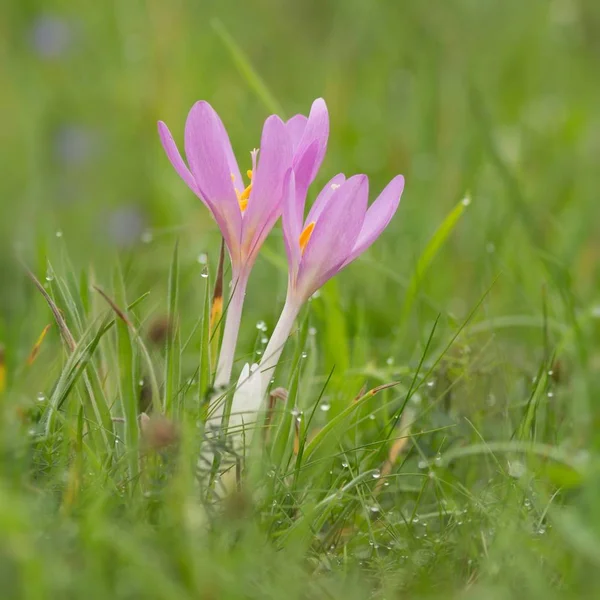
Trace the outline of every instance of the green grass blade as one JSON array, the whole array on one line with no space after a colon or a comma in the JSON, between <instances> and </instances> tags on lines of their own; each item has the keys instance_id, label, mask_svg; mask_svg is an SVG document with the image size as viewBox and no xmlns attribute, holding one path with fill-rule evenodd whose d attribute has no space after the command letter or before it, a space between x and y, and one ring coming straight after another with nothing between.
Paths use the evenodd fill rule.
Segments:
<instances>
[{"instance_id":1,"label":"green grass blade","mask_svg":"<svg viewBox=\"0 0 600 600\"><path fill-rule=\"evenodd\" d=\"M452 232L467 208L470 204L470 198L467 196L458 203L443 221L429 241L417 262L415 270L410 280L406 294L400 322L402 330L408 320L413 305L419 293L420 286L431 264L441 248Z\"/></svg>"},{"instance_id":2,"label":"green grass blade","mask_svg":"<svg viewBox=\"0 0 600 600\"><path fill-rule=\"evenodd\" d=\"M230 54L233 61L242 76L257 95L268 110L284 118L284 112L282 107L269 90L266 84L258 74L242 50L220 20L215 18L211 22L212 27Z\"/></svg>"}]
</instances>

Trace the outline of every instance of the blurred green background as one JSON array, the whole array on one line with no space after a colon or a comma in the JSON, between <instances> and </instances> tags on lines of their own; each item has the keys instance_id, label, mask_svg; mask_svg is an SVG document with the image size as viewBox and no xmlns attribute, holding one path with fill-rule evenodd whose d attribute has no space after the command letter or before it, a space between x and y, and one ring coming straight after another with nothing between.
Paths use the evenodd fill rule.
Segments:
<instances>
[{"instance_id":1,"label":"blurred green background","mask_svg":"<svg viewBox=\"0 0 600 600\"><path fill-rule=\"evenodd\" d=\"M597 301L599 251L598 162L600 139L600 85L598 76L600 8L595 0L559 0L345 1L163 2L159 1L85 2L10 2L0 25L0 54L3 63L0 203L2 288L0 299L4 315L23 316L34 292L16 286L15 248L31 261L65 243L77 267L91 266L100 271L119 252L134 252L137 276L152 284L162 280L176 236L184 243L183 259L192 264L200 252L217 253L218 234L206 211L175 174L158 143L155 121L164 119L180 142L187 112L195 100L208 99L223 117L242 167L259 140L261 124L270 111L238 68L218 31L218 24L233 38L287 116L307 111L316 96L325 97L331 113L331 138L319 183L338 172L369 174L372 199L395 173L404 173L407 183L402 205L391 227L364 260L375 268L353 265L339 280L350 301L368 303L370 323L381 332L394 323L403 289L428 238L453 206L467 192L474 201L421 288L437 310L463 318L497 274L502 274L489 300L492 313L540 313L542 284L549 279L544 261L558 267L582 303ZM263 284L271 286L280 299L286 275L263 257L251 283L248 311L255 316L272 321L281 306L259 297ZM281 236L275 230L268 247L281 256Z\"/></svg>"},{"instance_id":2,"label":"blurred green background","mask_svg":"<svg viewBox=\"0 0 600 600\"><path fill-rule=\"evenodd\" d=\"M544 400L544 429L535 440L590 454L597 465L600 376L600 3L596 0L276 0L194 2L183 0L53 1L9 0L0 23L0 107L2 111L0 158L0 345L5 346L10 396L29 407L40 390L49 390L58 373L59 334L52 328L33 370L23 370L28 354L51 315L40 295L25 277L19 259L50 284L54 264L66 279L83 271L107 290L117 258L124 267L130 300L150 291L140 310L142 331L167 312L167 276L175 242L180 242L182 332L190 332L202 309L202 254L214 270L221 240L206 210L174 172L159 143L155 121L164 120L180 143L187 112L197 99L207 99L222 116L242 168L250 164L249 151L258 144L262 123L275 103L286 117L308 110L315 97L325 97L332 121L329 148L317 185L341 171L369 175L372 200L397 172L407 177L404 197L394 221L370 251L331 282L311 309L315 350L308 377L314 393L335 364L334 413L347 404L368 376L374 384L407 377L417 365L437 316L436 350L443 350L475 307L476 315L442 361L420 428L461 425L448 434L458 444L510 439L527 408L531 378L556 355ZM592 469L581 497L582 516L575 527L566 527L544 546L519 529L500 531L498 555L543 597L552 584L538 565L547 560L561 577L594 588L588 566L600 564L600 516L597 509L598 472ZM269 238L250 280L238 355L241 360L256 349L258 320L272 329L285 296L286 266L279 226ZM465 195L472 200L412 291L409 284L433 234ZM446 561L444 574L463 590L480 530L455 534L461 536L454 561ZM460 485L484 504L487 478L477 469L455 475L457 506L463 501ZM487 573L497 584L493 598L509 598L493 555ZM183 377L193 377L198 355L193 343L183 358ZM20 505L17 496L2 506L8 524ZM494 524L505 499L501 485L489 518ZM58 538L69 548L72 522L66 520ZM89 554L89 568L100 581L108 581ZM423 590L431 578L414 560ZM442 569L444 556L436 548L431 563ZM513 536L519 535L523 555L513 555ZM444 432L427 449L434 453L446 440ZM383 578L398 565L378 562ZM140 590L152 563L138 570ZM513 493L517 486L507 475L502 484ZM148 556L142 541L133 554ZM3 468L11 470L11 445ZM21 441L8 419L4 427ZM140 524L139 540L151 539ZM29 512L23 511L20 523L29 523ZM254 563L245 565L252 581ZM63 578L74 576L64 564Z\"/></svg>"}]
</instances>

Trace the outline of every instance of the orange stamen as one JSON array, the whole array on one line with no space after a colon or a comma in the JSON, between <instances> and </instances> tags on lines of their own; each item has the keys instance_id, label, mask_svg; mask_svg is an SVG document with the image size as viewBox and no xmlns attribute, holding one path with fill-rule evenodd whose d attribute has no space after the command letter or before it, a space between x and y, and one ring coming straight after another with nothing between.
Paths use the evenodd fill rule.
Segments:
<instances>
[{"instance_id":1,"label":"orange stamen","mask_svg":"<svg viewBox=\"0 0 600 600\"><path fill-rule=\"evenodd\" d=\"M306 247L310 239L313 232L315 226L315 222L311 222L304 229L299 237L299 243L302 254L303 254Z\"/></svg>"},{"instance_id":2,"label":"orange stamen","mask_svg":"<svg viewBox=\"0 0 600 600\"><path fill-rule=\"evenodd\" d=\"M248 203L249 197L252 190L252 183L251 183L240 193L237 188L234 188L239 204L242 213L246 210ZM248 170L247 175L250 180L252 180L253 173L252 170ZM233 174L231 174L232 181L235 181L235 178Z\"/></svg>"}]
</instances>

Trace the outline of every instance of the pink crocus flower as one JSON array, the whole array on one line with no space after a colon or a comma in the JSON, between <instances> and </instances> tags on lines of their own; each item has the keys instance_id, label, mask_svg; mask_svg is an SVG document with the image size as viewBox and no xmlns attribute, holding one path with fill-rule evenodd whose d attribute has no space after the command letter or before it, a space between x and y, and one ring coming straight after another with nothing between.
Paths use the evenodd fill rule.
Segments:
<instances>
[{"instance_id":1,"label":"pink crocus flower","mask_svg":"<svg viewBox=\"0 0 600 600\"><path fill-rule=\"evenodd\" d=\"M314 292L371 246L389 224L399 205L404 186L404 177L399 175L392 179L371 206L367 208L369 188L367 175L356 175L347 179L343 174L336 175L320 192L308 214L304 220L305 196L298 187L294 171L289 170L284 184L283 231L289 267L288 286L286 301L281 315L263 355L260 369L262 380L262 390L265 391L299 311L303 304Z\"/></svg>"},{"instance_id":2,"label":"pink crocus flower","mask_svg":"<svg viewBox=\"0 0 600 600\"><path fill-rule=\"evenodd\" d=\"M182 158L167 126L161 121L158 126L161 142L172 165L183 180L207 207L217 223L227 246L232 266L232 295L229 302L214 387L228 385L230 378L248 278L261 246L281 214L284 177L290 166L296 174L299 190L306 189L314 179L324 156L328 137L329 123L326 105L321 98L313 103L309 116L297 115L285 123L279 117L272 115L266 119L261 136L260 151L256 149L251 152L252 169L247 171L248 185L244 183L225 128L216 111L206 101L198 101L190 110L185 127L184 143L187 165Z\"/></svg>"}]
</instances>

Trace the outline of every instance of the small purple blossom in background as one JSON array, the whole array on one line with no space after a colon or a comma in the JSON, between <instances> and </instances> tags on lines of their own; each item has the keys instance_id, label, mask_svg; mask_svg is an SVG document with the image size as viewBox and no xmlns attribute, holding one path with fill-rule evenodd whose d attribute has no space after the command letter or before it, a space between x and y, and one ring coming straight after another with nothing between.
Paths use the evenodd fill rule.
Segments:
<instances>
[{"instance_id":1,"label":"small purple blossom in background","mask_svg":"<svg viewBox=\"0 0 600 600\"><path fill-rule=\"evenodd\" d=\"M137 243L145 230L147 221L145 213L137 205L123 205L109 212L107 216L106 231L111 242L118 247L129 247Z\"/></svg>"},{"instance_id":2,"label":"small purple blossom in background","mask_svg":"<svg viewBox=\"0 0 600 600\"><path fill-rule=\"evenodd\" d=\"M364 175L356 175L348 179L342 174L336 175L319 194L308 214L304 220L305 196L298 194L294 172L290 170L286 176L283 215L283 231L289 267L287 298L281 316L265 351L260 365L264 391L280 356L297 314L305 301L332 277L370 247L386 228L398 208L404 185L404 176L398 175L390 182L368 209L368 178Z\"/></svg>"},{"instance_id":3,"label":"small purple blossom in background","mask_svg":"<svg viewBox=\"0 0 600 600\"><path fill-rule=\"evenodd\" d=\"M30 40L34 49L39 56L45 59L55 59L64 55L67 51L73 40L73 30L68 21L57 16L45 15L40 15L34 21L30 30Z\"/></svg>"},{"instance_id":4,"label":"small purple blossom in background","mask_svg":"<svg viewBox=\"0 0 600 600\"><path fill-rule=\"evenodd\" d=\"M56 158L65 166L81 166L91 161L94 157L98 146L96 133L92 130L86 127L79 125L70 124L59 128L54 139L54 147Z\"/></svg>"},{"instance_id":5,"label":"small purple blossom in background","mask_svg":"<svg viewBox=\"0 0 600 600\"><path fill-rule=\"evenodd\" d=\"M161 121L158 125L159 135L168 158L179 175L208 208L218 225L227 246L232 266L232 296L229 303L215 382L216 387L227 385L230 379L248 276L262 244L282 213L283 186L285 174L291 167L296 174L300 193L304 193L316 176L325 153L329 129L329 123L326 105L321 98L314 102L309 116L297 115L285 123L275 115L268 117L263 127L260 148L251 152L251 169L246 171L247 184L242 176L224 125L215 110L205 101L197 102L190 111L185 126L184 143L187 165L184 161L167 126Z\"/></svg>"}]
</instances>

